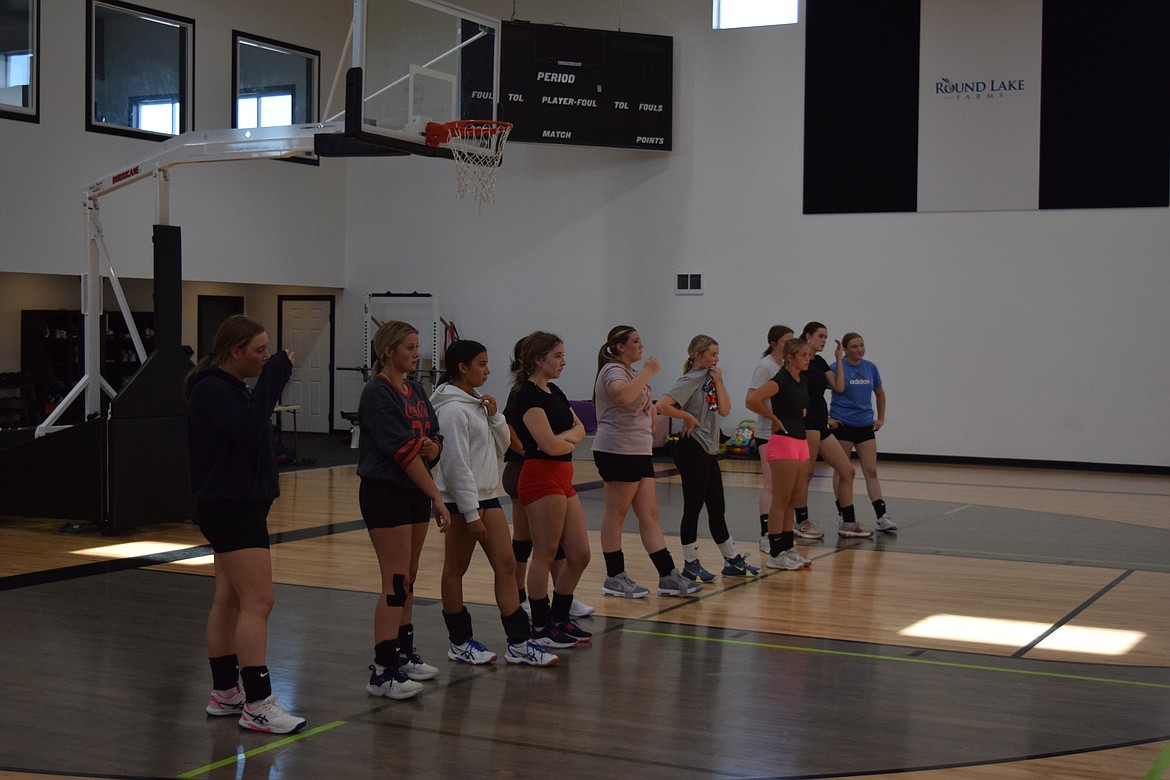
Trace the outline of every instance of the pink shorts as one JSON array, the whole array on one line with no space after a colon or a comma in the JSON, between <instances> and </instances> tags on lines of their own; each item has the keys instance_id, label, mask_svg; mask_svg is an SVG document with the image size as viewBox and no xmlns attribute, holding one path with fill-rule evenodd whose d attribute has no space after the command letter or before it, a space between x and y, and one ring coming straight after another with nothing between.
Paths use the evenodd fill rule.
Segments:
<instances>
[{"instance_id":1,"label":"pink shorts","mask_svg":"<svg viewBox=\"0 0 1170 780\"><path fill-rule=\"evenodd\" d=\"M795 439L791 437L779 434L774 434L769 438L766 450L766 460L790 460L807 461L809 457L809 450L807 440L803 439Z\"/></svg>"}]
</instances>

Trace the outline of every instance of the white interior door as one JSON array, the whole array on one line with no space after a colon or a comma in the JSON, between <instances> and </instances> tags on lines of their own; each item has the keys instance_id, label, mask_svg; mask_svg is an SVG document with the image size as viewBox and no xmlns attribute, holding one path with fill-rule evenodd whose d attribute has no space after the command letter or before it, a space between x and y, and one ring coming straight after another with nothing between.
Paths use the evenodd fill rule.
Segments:
<instances>
[{"instance_id":1,"label":"white interior door","mask_svg":"<svg viewBox=\"0 0 1170 780\"><path fill-rule=\"evenodd\" d=\"M331 301L327 299L313 300L286 300L281 300L281 344L295 353L295 365L292 377L283 394L282 403L301 407L297 413L298 431L326 433L330 432L330 412L331 408L330 383L332 340L330 317ZM287 415L284 421L285 430L292 426Z\"/></svg>"}]
</instances>

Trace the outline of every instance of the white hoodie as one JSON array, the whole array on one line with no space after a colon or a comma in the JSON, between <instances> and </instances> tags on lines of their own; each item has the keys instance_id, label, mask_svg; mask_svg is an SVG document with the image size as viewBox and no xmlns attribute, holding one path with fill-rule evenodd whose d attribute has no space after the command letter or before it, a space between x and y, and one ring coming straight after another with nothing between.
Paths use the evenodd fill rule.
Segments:
<instances>
[{"instance_id":1,"label":"white hoodie","mask_svg":"<svg viewBox=\"0 0 1170 780\"><path fill-rule=\"evenodd\" d=\"M479 502L498 497L499 459L508 447L510 436L502 410L490 418L481 400L446 382L436 388L431 398L443 437L443 448L434 477L445 503L454 503L468 523L479 520Z\"/></svg>"}]
</instances>

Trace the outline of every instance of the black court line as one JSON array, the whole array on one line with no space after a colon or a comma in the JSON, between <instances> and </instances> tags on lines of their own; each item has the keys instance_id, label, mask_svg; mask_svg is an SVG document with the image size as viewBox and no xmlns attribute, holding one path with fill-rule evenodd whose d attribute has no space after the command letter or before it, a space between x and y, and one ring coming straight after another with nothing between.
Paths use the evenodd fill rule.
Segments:
<instances>
[{"instance_id":1,"label":"black court line","mask_svg":"<svg viewBox=\"0 0 1170 780\"><path fill-rule=\"evenodd\" d=\"M10 590L136 569L163 564L173 563L212 554L210 545L199 545L178 550L114 560L96 561L71 566L0 577L0 591ZM281 544L366 529L364 521L359 519L343 521L288 531L276 532L269 535L270 544ZM603 487L602 481L592 481L573 486L578 491L594 490ZM676 468L655 472L656 478L677 474Z\"/></svg>"},{"instance_id":2,"label":"black court line","mask_svg":"<svg viewBox=\"0 0 1170 780\"><path fill-rule=\"evenodd\" d=\"M30 768L25 767L0 766L0 772L59 777L73 778L77 777L92 778L104 780L158 780L159 775L137 775L109 774L78 772L64 772Z\"/></svg>"},{"instance_id":3,"label":"black court line","mask_svg":"<svg viewBox=\"0 0 1170 780\"><path fill-rule=\"evenodd\" d=\"M71 566L7 576L0 579L0 591L9 590L137 569L150 566L172 563L213 554L211 546L206 544L176 550L114 560L95 561ZM270 544L285 543L349 532L365 528L364 520L351 520L289 531L273 533L269 535Z\"/></svg>"},{"instance_id":4,"label":"black court line","mask_svg":"<svg viewBox=\"0 0 1170 780\"><path fill-rule=\"evenodd\" d=\"M1119 491L1099 489L1009 485L990 483L977 483L930 480L921 480L890 478L882 477L881 481L889 483L935 485L949 487L970 488L991 488L1009 490L1023 490L1033 492L1039 491L1096 494L1111 496L1127 496L1156 497L1170 499L1170 493ZM831 472L815 477L827 479L831 477Z\"/></svg>"},{"instance_id":5,"label":"black court line","mask_svg":"<svg viewBox=\"0 0 1170 780\"><path fill-rule=\"evenodd\" d=\"M1012 654L1011 658L1021 658L1054 632L1069 622L1135 572L1132 568L1124 572L1062 618L1053 624L1031 642Z\"/></svg>"},{"instance_id":6,"label":"black court line","mask_svg":"<svg viewBox=\"0 0 1170 780\"><path fill-rule=\"evenodd\" d=\"M1072 756L1145 745L1159 742L1170 739L1170 735L1159 737L1054 752L1031 754L980 761L961 762L890 769L869 770L841 773L830 773L791 775L761 776L754 777L749 780L831 780L839 778L853 778L941 770L1000 765Z\"/></svg>"}]
</instances>

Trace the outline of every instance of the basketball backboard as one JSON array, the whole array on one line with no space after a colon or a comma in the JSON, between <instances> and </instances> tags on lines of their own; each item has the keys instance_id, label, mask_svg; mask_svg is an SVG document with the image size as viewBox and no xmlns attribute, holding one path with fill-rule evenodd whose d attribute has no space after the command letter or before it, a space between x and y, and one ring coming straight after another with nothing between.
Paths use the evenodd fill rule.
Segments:
<instances>
[{"instance_id":1,"label":"basketball backboard","mask_svg":"<svg viewBox=\"0 0 1170 780\"><path fill-rule=\"evenodd\" d=\"M346 135L365 143L414 154L450 156L449 150L426 145L426 123L470 119L495 119L499 73L499 20L433 0L354 0L352 67L347 76L345 111Z\"/></svg>"}]
</instances>

